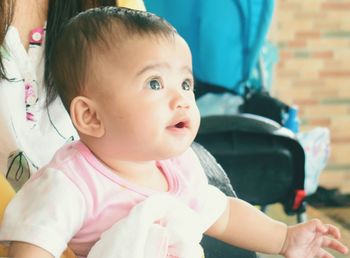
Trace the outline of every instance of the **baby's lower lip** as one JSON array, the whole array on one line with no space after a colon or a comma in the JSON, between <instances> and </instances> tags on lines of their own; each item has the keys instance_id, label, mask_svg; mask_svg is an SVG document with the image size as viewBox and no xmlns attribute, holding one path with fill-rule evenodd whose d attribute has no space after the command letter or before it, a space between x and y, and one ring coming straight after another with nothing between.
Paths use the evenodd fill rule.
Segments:
<instances>
[{"instance_id":1,"label":"baby's lower lip","mask_svg":"<svg viewBox=\"0 0 350 258\"><path fill-rule=\"evenodd\" d=\"M168 126L167 129L174 132L182 132L186 130L187 131L189 129L188 126L184 125L180 127L177 125L171 125L173 126Z\"/></svg>"}]
</instances>

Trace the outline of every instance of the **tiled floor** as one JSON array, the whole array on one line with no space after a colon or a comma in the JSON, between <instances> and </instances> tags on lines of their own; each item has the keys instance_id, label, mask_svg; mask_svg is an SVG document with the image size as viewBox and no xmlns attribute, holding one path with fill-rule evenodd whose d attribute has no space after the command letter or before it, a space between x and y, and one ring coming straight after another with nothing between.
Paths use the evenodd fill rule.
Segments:
<instances>
[{"instance_id":1,"label":"tiled floor","mask_svg":"<svg viewBox=\"0 0 350 258\"><path fill-rule=\"evenodd\" d=\"M307 214L308 218L318 218L326 223L330 223L334 224L340 228L342 235L342 242L346 244L350 249L350 207L334 208L320 208L316 209L312 207L308 206L307 209ZM336 187L341 191L345 193L350 193L350 173L342 172L331 172L327 173L322 173L320 180L320 184L325 187L330 188ZM292 216L287 216L280 205L276 204L269 207L267 214L272 217L279 220L286 222L288 224L292 224L296 223L296 218ZM332 254L337 258L349 258L350 254L346 255L342 255L335 253ZM264 258L280 257L282 256L261 255L260 253L259 257Z\"/></svg>"}]
</instances>

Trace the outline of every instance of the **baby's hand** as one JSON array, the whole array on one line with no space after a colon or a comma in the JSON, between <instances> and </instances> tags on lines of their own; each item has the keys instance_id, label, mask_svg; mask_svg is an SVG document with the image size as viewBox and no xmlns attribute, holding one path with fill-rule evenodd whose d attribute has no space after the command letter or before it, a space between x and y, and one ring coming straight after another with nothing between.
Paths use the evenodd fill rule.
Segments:
<instances>
[{"instance_id":1,"label":"baby's hand","mask_svg":"<svg viewBox=\"0 0 350 258\"><path fill-rule=\"evenodd\" d=\"M323 224L319 219L314 219L307 222L288 227L287 235L281 252L282 255L288 258L312 258L316 257L325 258L330 258L335 257L325 250L325 248L329 248L337 251L344 254L348 253L348 248L338 240L341 238L340 232L338 228L332 225L328 224Z\"/></svg>"}]
</instances>

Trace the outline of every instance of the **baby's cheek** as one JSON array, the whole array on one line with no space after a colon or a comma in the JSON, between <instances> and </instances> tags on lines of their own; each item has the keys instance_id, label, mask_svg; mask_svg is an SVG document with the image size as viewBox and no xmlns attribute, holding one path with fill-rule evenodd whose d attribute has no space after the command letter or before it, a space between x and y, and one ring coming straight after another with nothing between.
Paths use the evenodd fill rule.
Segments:
<instances>
[{"instance_id":1,"label":"baby's cheek","mask_svg":"<svg viewBox=\"0 0 350 258\"><path fill-rule=\"evenodd\" d=\"M196 128L196 134L198 130L200 125L200 113L198 107L195 105L193 112L193 123L195 130Z\"/></svg>"}]
</instances>

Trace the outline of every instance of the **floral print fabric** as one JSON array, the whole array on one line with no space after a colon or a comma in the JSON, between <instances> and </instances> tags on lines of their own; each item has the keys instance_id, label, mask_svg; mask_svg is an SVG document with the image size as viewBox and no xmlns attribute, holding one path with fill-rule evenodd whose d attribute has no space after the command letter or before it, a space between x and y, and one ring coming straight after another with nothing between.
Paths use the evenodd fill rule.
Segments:
<instances>
[{"instance_id":1,"label":"floral print fabric","mask_svg":"<svg viewBox=\"0 0 350 258\"><path fill-rule=\"evenodd\" d=\"M6 177L15 189L19 189L24 182L39 168L49 162L56 150L64 144L78 137L69 117L60 100L58 98L49 108L45 107L45 90L43 84L43 78L44 58L43 60L44 47L39 40L31 43L27 52L21 42L16 28L10 27L5 38L5 43L0 50L4 58L4 64L8 80L0 80L0 170Z\"/></svg>"}]
</instances>

